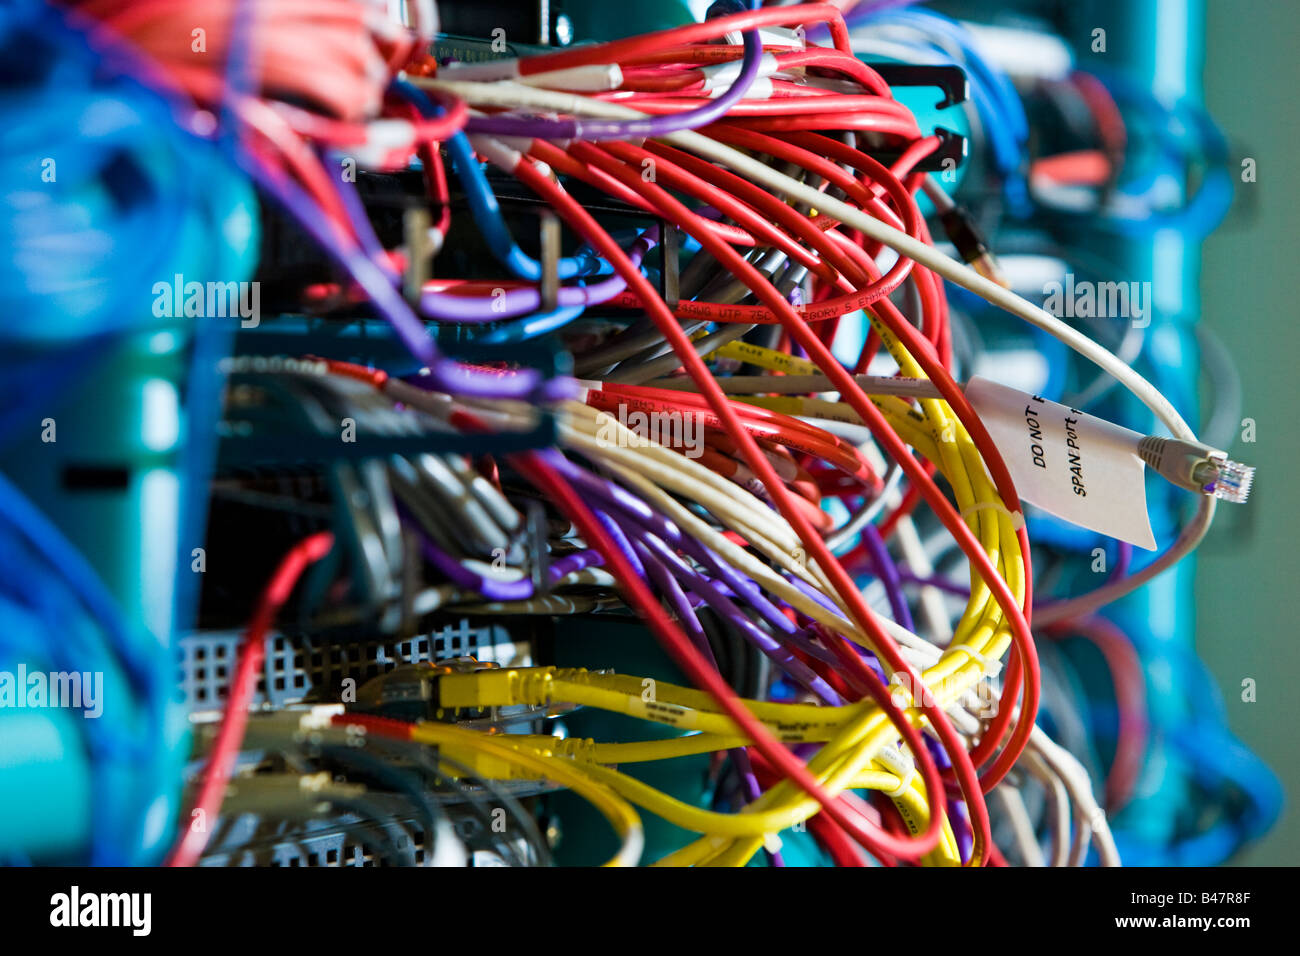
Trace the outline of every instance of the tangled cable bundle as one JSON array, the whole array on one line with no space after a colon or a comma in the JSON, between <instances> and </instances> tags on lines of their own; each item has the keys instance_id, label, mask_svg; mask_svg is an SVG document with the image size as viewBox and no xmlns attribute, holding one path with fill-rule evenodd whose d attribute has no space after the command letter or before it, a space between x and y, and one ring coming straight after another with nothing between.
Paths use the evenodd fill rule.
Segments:
<instances>
[{"instance_id":1,"label":"tangled cable bundle","mask_svg":"<svg viewBox=\"0 0 1300 956\"><path fill-rule=\"evenodd\" d=\"M225 436L307 432L324 443L341 419L392 450L322 469L340 512L290 549L260 601L244 640L221 722L207 738L193 806L216 818L225 799L245 738L296 756L308 726L327 749L365 735L364 762L394 751L432 761L436 787L558 784L590 802L620 838L610 864L745 865L761 854L776 864L806 824L815 848L836 865L1119 864L1121 854L1108 817L1134 795L1148 737L1142 661L1122 630L1097 612L1139 589L1197 547L1220 499L1244 500L1252 472L1199 440L1176 406L1127 359L1018 293L938 169L945 143L854 50L916 42L932 57L955 47L975 79L975 118L988 128L992 167L1016 209L1081 176L1078 162L1018 163L1029 137L1014 86L982 62L967 34L919 12L851 22L830 2L748 9L720 0L702 21L641 36L472 62L440 61L428 51L438 23L432 4L406 4L406 26L376 2L112 2L69 3L70 19L175 98L179 122L213 141L326 255L331 278L301 285L301 308L338 325L379 317L408 359L370 364L310 356L238 368L225 410ZM970 384L968 305L950 306L950 291L1003 313L1120 384L1144 409L1126 452L1197 498L1194 512L1151 560L1123 564L1097 585L1059 590L1035 605L1034 545L1007 444ZM391 634L436 611L511 622L573 616L626 621L630 609L682 676L683 684L533 660L525 667L462 661L417 671L429 709L413 716L378 690L331 708L250 715L268 632L307 567L334 584L311 589L319 618L351 614ZM1062 744L1075 726L1058 714L1060 647L1079 637L1099 652L1114 683L1116 741L1103 760ZM346 174L347 165L420 184L410 203L429 214L396 238ZM623 741L566 737L545 721L572 707L641 719L669 736ZM714 755L709 801L655 787L635 772L643 764ZM673 847L646 841L641 811L698 835ZM183 831L168 862L197 863L209 835ZM465 229L486 252L469 275L442 266L469 247ZM431 822L437 814L401 770L392 786ZM546 208L540 244L522 236L520 208ZM1125 148L1122 132L1104 144L1107 176ZM532 361L537 345L566 357L549 368ZM502 724L501 709L534 715L528 726ZM339 522L371 508L369 533ZM1114 105L1082 79L1079 95ZM338 808L368 807L339 790ZM550 856L529 837L531 863ZM470 341L486 358L456 351Z\"/></svg>"}]
</instances>

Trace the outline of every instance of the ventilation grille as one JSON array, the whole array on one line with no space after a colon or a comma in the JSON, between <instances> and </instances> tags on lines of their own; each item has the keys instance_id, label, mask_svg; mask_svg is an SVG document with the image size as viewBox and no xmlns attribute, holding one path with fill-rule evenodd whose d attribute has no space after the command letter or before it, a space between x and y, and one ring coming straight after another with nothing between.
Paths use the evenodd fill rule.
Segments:
<instances>
[{"instance_id":1,"label":"ventilation grille","mask_svg":"<svg viewBox=\"0 0 1300 956\"><path fill-rule=\"evenodd\" d=\"M326 699L336 699L346 678L354 680L358 685L399 665L467 656L504 665L526 665L532 662L530 644L511 642L509 633L501 626L462 619L428 633L403 640L315 641L309 637L275 633L268 638L266 659L252 705L278 707L299 702L314 688L319 688ZM219 708L226 699L242 631L203 631L186 636L179 641L182 658L179 685L183 701L191 712Z\"/></svg>"}]
</instances>

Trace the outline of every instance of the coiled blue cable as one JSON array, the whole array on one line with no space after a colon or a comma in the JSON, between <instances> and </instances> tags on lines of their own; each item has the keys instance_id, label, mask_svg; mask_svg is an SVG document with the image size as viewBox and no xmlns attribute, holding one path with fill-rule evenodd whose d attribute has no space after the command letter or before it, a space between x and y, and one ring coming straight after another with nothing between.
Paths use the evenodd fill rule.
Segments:
<instances>
[{"instance_id":1,"label":"coiled blue cable","mask_svg":"<svg viewBox=\"0 0 1300 956\"><path fill-rule=\"evenodd\" d=\"M972 103L979 117L981 129L988 142L994 169L1002 179L1004 197L1011 209L1018 213L1028 211L1028 191L1024 159L1029 136L1029 124L1020 98L1007 75L991 65L983 58L971 33L958 22L933 11L918 8L886 10L868 9L856 17L849 16L850 25L865 23L910 27L928 38L926 52L957 64L966 70Z\"/></svg>"},{"instance_id":2,"label":"coiled blue cable","mask_svg":"<svg viewBox=\"0 0 1300 956\"><path fill-rule=\"evenodd\" d=\"M1128 236L1146 237L1162 230L1177 230L1187 241L1200 241L1218 226L1230 208L1233 192L1233 179L1228 166L1230 151L1225 135L1204 109L1188 98L1169 104L1117 71L1100 71L1097 75L1123 111L1128 124L1150 132L1157 142L1149 155L1137 155L1135 166L1144 173L1137 178L1127 174L1118 185L1125 195L1138 195L1141 189L1166 173L1180 183L1185 179L1188 159L1203 163L1205 170L1197 191L1180 206L1169 210L1145 208L1141 216L1131 216L1115 208L1108 208L1099 221Z\"/></svg>"}]
</instances>

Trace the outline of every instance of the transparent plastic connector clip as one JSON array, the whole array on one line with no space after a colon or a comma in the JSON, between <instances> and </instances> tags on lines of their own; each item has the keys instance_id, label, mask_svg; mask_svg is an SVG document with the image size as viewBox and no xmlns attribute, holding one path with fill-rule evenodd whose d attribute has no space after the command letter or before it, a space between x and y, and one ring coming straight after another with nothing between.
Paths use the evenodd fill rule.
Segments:
<instances>
[{"instance_id":1,"label":"transparent plastic connector clip","mask_svg":"<svg viewBox=\"0 0 1300 956\"><path fill-rule=\"evenodd\" d=\"M1205 493L1212 494L1217 498L1234 503L1245 503L1250 493L1254 478L1255 468L1226 458L1216 462L1218 475L1204 488Z\"/></svg>"}]
</instances>

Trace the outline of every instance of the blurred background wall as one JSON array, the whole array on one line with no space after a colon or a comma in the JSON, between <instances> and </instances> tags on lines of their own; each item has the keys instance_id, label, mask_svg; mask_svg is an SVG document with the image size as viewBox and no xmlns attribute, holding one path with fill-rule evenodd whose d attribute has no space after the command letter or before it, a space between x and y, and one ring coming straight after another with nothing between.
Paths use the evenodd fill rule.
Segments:
<instances>
[{"instance_id":1,"label":"blurred background wall","mask_svg":"<svg viewBox=\"0 0 1300 956\"><path fill-rule=\"evenodd\" d=\"M1256 421L1257 442L1235 446L1241 458L1258 466L1258 481L1247 508L1222 508L1211 538L1199 553L1197 646L1222 688L1232 729L1274 769L1289 796L1283 817L1270 835L1234 862L1254 864L1295 864L1300 846L1300 816L1293 801L1300 790L1300 761L1296 760L1298 730L1291 721L1300 671L1300 631L1296 611L1300 589L1300 510L1296 506L1295 476L1300 475L1300 431L1296 418L1296 359L1300 354L1295 278L1300 271L1296 253L1300 203L1296 165L1300 157L1300 63L1295 52L1300 5L1294 2L1208 0L1204 81L1206 105L1227 133L1239 157L1256 159L1257 182L1239 184L1232 215L1205 243L1202 277L1203 320L1225 343L1239 365L1243 383L1243 415ZM1256 681L1256 702L1242 701L1242 681Z\"/></svg>"}]
</instances>

